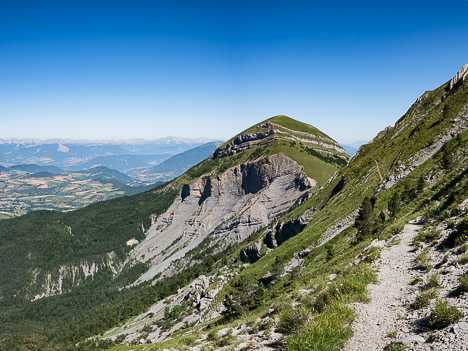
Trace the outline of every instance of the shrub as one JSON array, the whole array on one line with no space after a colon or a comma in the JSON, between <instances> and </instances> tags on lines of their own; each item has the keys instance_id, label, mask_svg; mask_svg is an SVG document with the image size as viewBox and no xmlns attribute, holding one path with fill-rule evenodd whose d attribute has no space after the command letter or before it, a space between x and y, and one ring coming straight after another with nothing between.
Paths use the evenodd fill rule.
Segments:
<instances>
[{"instance_id":1,"label":"shrub","mask_svg":"<svg viewBox=\"0 0 468 351\"><path fill-rule=\"evenodd\" d=\"M468 262L468 254L466 254L462 256L457 260L457 264L458 263L462 265L467 264Z\"/></svg>"},{"instance_id":2,"label":"shrub","mask_svg":"<svg viewBox=\"0 0 468 351\"><path fill-rule=\"evenodd\" d=\"M427 318L427 326L431 329L435 330L445 328L451 324L456 323L459 319L463 317L463 313L453 306L448 305L448 303L444 301L438 300L435 305L434 309L431 313Z\"/></svg>"},{"instance_id":3,"label":"shrub","mask_svg":"<svg viewBox=\"0 0 468 351\"><path fill-rule=\"evenodd\" d=\"M383 349L386 351L402 351L407 349L407 346L401 343L393 343L389 345L388 345Z\"/></svg>"},{"instance_id":4,"label":"shrub","mask_svg":"<svg viewBox=\"0 0 468 351\"><path fill-rule=\"evenodd\" d=\"M457 226L455 241L455 244L458 245L467 241L468 241L468 216L465 216L462 221L459 222Z\"/></svg>"},{"instance_id":5,"label":"shrub","mask_svg":"<svg viewBox=\"0 0 468 351\"><path fill-rule=\"evenodd\" d=\"M414 245L417 249L418 248L421 242L429 243L434 241L435 240L440 236L441 230L429 229L430 230L422 231L422 230L418 232L418 233L414 239Z\"/></svg>"},{"instance_id":6,"label":"shrub","mask_svg":"<svg viewBox=\"0 0 468 351\"><path fill-rule=\"evenodd\" d=\"M396 192L395 192L389 201L388 205L388 209L390 213L391 217L396 217L397 214L400 208L400 195Z\"/></svg>"},{"instance_id":7,"label":"shrub","mask_svg":"<svg viewBox=\"0 0 468 351\"><path fill-rule=\"evenodd\" d=\"M430 289L439 287L439 284L438 279L439 275L436 273L430 276L427 283L423 286L423 289L428 290Z\"/></svg>"}]
</instances>

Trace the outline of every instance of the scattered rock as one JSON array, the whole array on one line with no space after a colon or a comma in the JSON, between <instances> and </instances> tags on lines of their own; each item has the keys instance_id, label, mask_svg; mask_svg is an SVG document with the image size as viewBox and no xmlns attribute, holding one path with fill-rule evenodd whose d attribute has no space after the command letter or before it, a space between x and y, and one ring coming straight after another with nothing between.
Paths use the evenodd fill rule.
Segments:
<instances>
[{"instance_id":1,"label":"scattered rock","mask_svg":"<svg viewBox=\"0 0 468 351\"><path fill-rule=\"evenodd\" d=\"M396 342L396 343L400 343L406 345L410 345L414 343L424 343L425 341L425 340L422 336L418 335L410 335L405 337L397 339Z\"/></svg>"},{"instance_id":2,"label":"scattered rock","mask_svg":"<svg viewBox=\"0 0 468 351\"><path fill-rule=\"evenodd\" d=\"M452 329L453 329L453 332L458 335L459 334L468 334L468 323L466 322L460 322L456 324L455 324Z\"/></svg>"}]
</instances>

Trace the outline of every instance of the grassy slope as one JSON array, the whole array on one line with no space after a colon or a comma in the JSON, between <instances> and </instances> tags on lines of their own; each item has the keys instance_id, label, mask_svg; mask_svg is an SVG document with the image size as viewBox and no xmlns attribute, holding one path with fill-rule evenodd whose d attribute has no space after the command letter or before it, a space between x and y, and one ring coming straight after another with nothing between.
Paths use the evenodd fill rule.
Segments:
<instances>
[{"instance_id":1,"label":"grassy slope","mask_svg":"<svg viewBox=\"0 0 468 351\"><path fill-rule=\"evenodd\" d=\"M467 83L451 94L444 94L445 85L431 92L423 102L414 105L403 118L398 121L395 127L364 147L359 156L353 159L348 166L341 170L335 180L325 187L307 202L284 217L298 216L310 207L321 208L303 232L264 256L257 262L245 268L235 280L247 282L255 286L260 278L270 271L276 261L286 262L297 252L316 243L326 228L359 207L365 196L371 196L381 181L377 166L384 179L401 161L406 160L416 152L432 144L443 130L450 126L451 121L468 101ZM409 188L414 188L420 176L443 174L437 181L428 184L422 192L417 192L413 198L402 200L400 211L394 219L387 218L386 223L376 235L380 238L388 238L400 229L409 219L422 214L432 216L442 210L443 217L448 209L456 207L458 203L468 196L468 184L466 148L468 144L468 131L464 131L458 137L451 140L438 152L391 188L380 192L376 199L374 215L387 208L389 200L395 193L402 194ZM352 239L357 231L352 226L330 241L327 245L316 248L307 256L303 270L298 277L287 276L272 288L266 306L274 307L280 319L284 310L290 310L290 303L294 301L305 302L297 296L300 289L311 289L310 298L315 301L327 293L328 274L337 273L339 279L352 280L346 267L373 238L369 237L356 241ZM318 349L326 350L340 348L346 337L346 322L339 324L339 331L309 323L294 331L288 339L288 349L295 350L322 337L326 339ZM264 315L264 309L258 308L236 320L219 324L207 324L204 332L196 328L192 337L182 335L168 342L152 346L156 350L163 347L175 346L183 349L203 333L207 333L212 328L217 329L251 322ZM455 159L452 169L443 168L444 149L448 149ZM352 289L339 298L345 301L360 300ZM330 198L333 189L342 177L345 181L344 189ZM331 321L334 314L330 311L315 312L316 318L322 315ZM220 301L224 294L230 294L234 289L231 281L219 296ZM332 337L340 332L344 333L342 338ZM235 261L238 251L229 258ZM128 347L119 347L114 350L128 350ZM435 107L442 95L444 101Z\"/></svg>"},{"instance_id":2,"label":"grassy slope","mask_svg":"<svg viewBox=\"0 0 468 351\"><path fill-rule=\"evenodd\" d=\"M364 146L359 156L352 159L349 165L338 172L334 180L306 203L294 210L287 216L291 217L300 215L307 209L315 206L321 209L302 233L291 239L255 264L248 267L243 274L248 275L252 274L257 279L267 272L274 261L274 256L282 256L289 259L293 254L315 243L326 228L338 220L345 217L360 206L365 196L371 197L381 181L376 164L384 178L397 160L406 159L428 144L445 128L450 125L450 121L460 110L464 103L468 101L468 88L465 83L457 93L446 98L442 106L431 108L434 101L439 99L444 90L445 85L431 92L426 100L421 104L414 105L392 130L381 138ZM406 178L415 181L425 171L439 166L442 155L441 151ZM382 192L379 196L376 207L376 211L384 208L395 189ZM330 199L331 192L342 176L346 182L343 190ZM406 128L399 135L394 134L400 123L408 122L415 119L414 126ZM451 113L445 115L441 112L446 104L451 106ZM416 109L418 116L423 114L425 118L418 120L412 116ZM464 138L459 148L464 144Z\"/></svg>"}]
</instances>

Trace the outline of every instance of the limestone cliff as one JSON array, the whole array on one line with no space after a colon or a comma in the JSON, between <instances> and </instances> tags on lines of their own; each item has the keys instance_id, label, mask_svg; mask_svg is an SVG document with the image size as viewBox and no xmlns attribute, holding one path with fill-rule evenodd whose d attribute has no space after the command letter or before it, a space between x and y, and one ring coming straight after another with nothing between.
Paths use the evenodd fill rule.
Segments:
<instances>
[{"instance_id":1,"label":"limestone cliff","mask_svg":"<svg viewBox=\"0 0 468 351\"><path fill-rule=\"evenodd\" d=\"M157 219L147 233L146 239L132 250L131 257L142 262L151 262L151 268L137 282L150 280L170 267L172 262L185 256L189 251L195 249L208 237L211 246L222 240L227 245L244 240L250 235L284 213L307 196L307 192L312 186L302 167L294 161L281 154L263 157L251 162L233 167L217 177L203 176L191 184L184 186L180 196L167 211Z\"/></svg>"}]
</instances>

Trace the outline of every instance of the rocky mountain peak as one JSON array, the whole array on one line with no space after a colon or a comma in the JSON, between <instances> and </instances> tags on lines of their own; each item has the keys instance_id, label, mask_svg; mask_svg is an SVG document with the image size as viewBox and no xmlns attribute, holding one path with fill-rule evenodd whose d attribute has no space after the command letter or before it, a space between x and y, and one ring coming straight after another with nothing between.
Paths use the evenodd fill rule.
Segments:
<instances>
[{"instance_id":1,"label":"rocky mountain peak","mask_svg":"<svg viewBox=\"0 0 468 351\"><path fill-rule=\"evenodd\" d=\"M464 80L468 75L468 64L465 64L451 80L450 82L449 89L451 90L458 86L458 84L461 84L459 83L464 81Z\"/></svg>"},{"instance_id":2,"label":"rocky mountain peak","mask_svg":"<svg viewBox=\"0 0 468 351\"><path fill-rule=\"evenodd\" d=\"M235 155L240 152L257 147L267 145L279 140L300 143L327 153L338 154L342 154L346 159L346 152L338 143L318 130L314 127L285 116L275 116L252 127L246 130L222 145L214 151L211 157L213 159Z\"/></svg>"}]
</instances>

